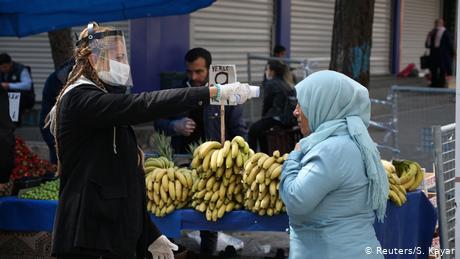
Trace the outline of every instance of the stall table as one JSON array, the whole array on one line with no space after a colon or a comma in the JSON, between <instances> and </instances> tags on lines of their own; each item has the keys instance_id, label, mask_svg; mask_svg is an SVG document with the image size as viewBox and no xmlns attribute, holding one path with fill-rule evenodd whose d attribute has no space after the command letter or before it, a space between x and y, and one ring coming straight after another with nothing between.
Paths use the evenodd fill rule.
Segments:
<instances>
[{"instance_id":1,"label":"stall table","mask_svg":"<svg viewBox=\"0 0 460 259\"><path fill-rule=\"evenodd\" d=\"M388 202L385 223L374 223L377 236L386 254L385 258L428 258L428 250L431 244L437 219L436 210L422 191L408 193L408 202L401 207L395 206L392 202ZM151 218L165 235L172 237L180 237L180 230L244 231L288 231L288 216L284 214L270 217L266 216L260 216L244 210L234 211L225 214L223 218L216 222L210 222L206 221L204 214L192 209L180 209L160 219L151 214ZM6 231L23 232L52 231L57 202L53 201L26 200L15 197L2 197L0 201L0 230ZM412 254L407 250L401 254L394 249L410 249L423 254L417 255Z\"/></svg>"}]
</instances>

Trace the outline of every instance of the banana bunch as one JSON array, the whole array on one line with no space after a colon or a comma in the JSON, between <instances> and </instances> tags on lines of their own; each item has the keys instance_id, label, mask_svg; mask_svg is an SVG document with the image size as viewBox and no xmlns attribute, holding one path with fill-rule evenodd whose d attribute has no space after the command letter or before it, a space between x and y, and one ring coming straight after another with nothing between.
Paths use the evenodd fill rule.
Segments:
<instances>
[{"instance_id":1,"label":"banana bunch","mask_svg":"<svg viewBox=\"0 0 460 259\"><path fill-rule=\"evenodd\" d=\"M198 177L195 172L186 168L171 167L169 168L156 168L147 174L145 179L146 183L148 200L147 209L158 217L162 217L172 212L176 209L183 208L189 203L192 189L194 182L194 177Z\"/></svg>"},{"instance_id":2,"label":"banana bunch","mask_svg":"<svg viewBox=\"0 0 460 259\"><path fill-rule=\"evenodd\" d=\"M155 169L157 168L164 169L171 168L175 166L173 162L167 159L166 157L161 156L157 158L149 158L145 160L144 165L144 170L145 174L147 174L151 172Z\"/></svg>"},{"instance_id":3,"label":"banana bunch","mask_svg":"<svg viewBox=\"0 0 460 259\"><path fill-rule=\"evenodd\" d=\"M223 147L220 142L212 141L205 142L194 151L194 157L191 164L192 168L196 169L199 178L192 189L192 207L205 214L208 221L217 221L217 219L222 218L225 213L242 207L243 199L243 194L242 173L244 164L254 152L249 147L242 137L237 136L231 141L225 141Z\"/></svg>"},{"instance_id":4,"label":"banana bunch","mask_svg":"<svg viewBox=\"0 0 460 259\"><path fill-rule=\"evenodd\" d=\"M417 162L406 160L397 161L399 160L393 160L392 163L394 165L396 172L400 179L401 183L405 190L410 192L415 190L419 187L422 182L424 178L424 173L422 170L420 165Z\"/></svg>"},{"instance_id":5,"label":"banana bunch","mask_svg":"<svg viewBox=\"0 0 460 259\"><path fill-rule=\"evenodd\" d=\"M401 185L401 181L398 175L397 175L395 166L390 162L386 160L381 160L383 166L387 174L389 185L389 190L388 199L389 199L394 202L397 206L402 206L407 200L407 196L406 189Z\"/></svg>"},{"instance_id":6,"label":"banana bunch","mask_svg":"<svg viewBox=\"0 0 460 259\"><path fill-rule=\"evenodd\" d=\"M278 214L285 211L285 207L279 196L279 185L283 162L288 158L288 153L281 156L279 150L273 152L273 156L270 156L264 153L257 153L246 162L244 170L243 181L246 192L245 193L245 201L244 206L249 210L262 216L266 215L270 216Z\"/></svg>"}]
</instances>

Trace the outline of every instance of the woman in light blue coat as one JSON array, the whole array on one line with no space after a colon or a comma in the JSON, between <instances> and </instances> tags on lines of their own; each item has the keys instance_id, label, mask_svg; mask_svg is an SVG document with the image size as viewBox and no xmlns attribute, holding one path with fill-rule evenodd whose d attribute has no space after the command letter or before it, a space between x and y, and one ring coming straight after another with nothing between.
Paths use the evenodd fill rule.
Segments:
<instances>
[{"instance_id":1,"label":"woman in light blue coat","mask_svg":"<svg viewBox=\"0 0 460 259\"><path fill-rule=\"evenodd\" d=\"M344 75L333 71L321 71L311 75L296 85L298 104L294 112L304 137L290 154L284 165L280 185L280 195L286 206L290 224L290 259L328 259L385 258L378 251L380 244L376 237L373 225L376 216L379 221L383 221L387 202L388 186L386 174L382 166L379 153L367 130L370 118L370 101L367 89L355 81Z\"/></svg>"}]
</instances>

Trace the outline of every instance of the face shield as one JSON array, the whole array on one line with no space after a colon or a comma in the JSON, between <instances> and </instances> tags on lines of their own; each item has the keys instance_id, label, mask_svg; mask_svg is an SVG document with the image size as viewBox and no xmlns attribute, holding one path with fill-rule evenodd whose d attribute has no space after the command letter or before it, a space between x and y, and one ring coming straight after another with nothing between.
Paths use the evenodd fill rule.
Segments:
<instances>
[{"instance_id":1,"label":"face shield","mask_svg":"<svg viewBox=\"0 0 460 259\"><path fill-rule=\"evenodd\" d=\"M87 40L92 53L90 54L91 63L96 71L99 79L105 83L112 85L124 86L128 87L132 86L132 81L126 48L125 40L121 30L110 30L102 32L94 32L92 28L93 24L92 23L88 25L88 37L81 40Z\"/></svg>"}]
</instances>

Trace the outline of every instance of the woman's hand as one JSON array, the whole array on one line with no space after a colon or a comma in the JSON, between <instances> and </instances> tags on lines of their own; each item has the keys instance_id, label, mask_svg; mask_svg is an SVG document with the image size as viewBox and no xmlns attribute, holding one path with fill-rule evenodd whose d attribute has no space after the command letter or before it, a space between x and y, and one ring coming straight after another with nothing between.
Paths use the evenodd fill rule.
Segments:
<instances>
[{"instance_id":1,"label":"woman's hand","mask_svg":"<svg viewBox=\"0 0 460 259\"><path fill-rule=\"evenodd\" d=\"M301 149L300 143L297 143L295 146L294 150L296 151L300 151Z\"/></svg>"}]
</instances>

